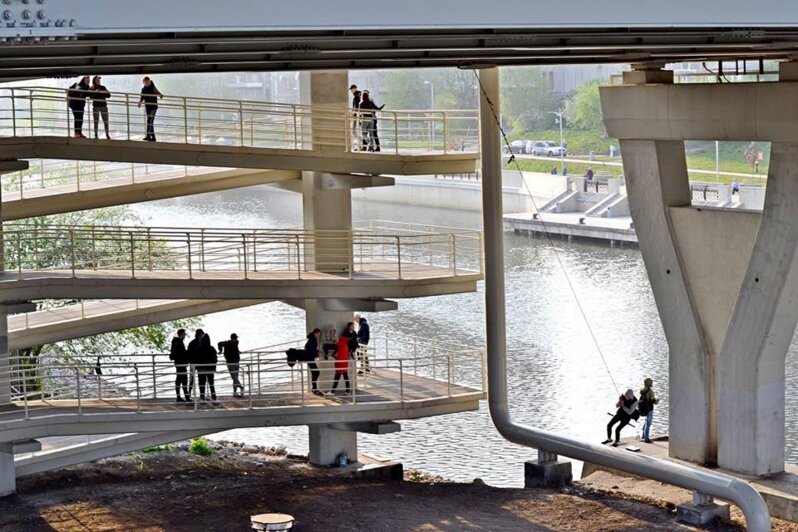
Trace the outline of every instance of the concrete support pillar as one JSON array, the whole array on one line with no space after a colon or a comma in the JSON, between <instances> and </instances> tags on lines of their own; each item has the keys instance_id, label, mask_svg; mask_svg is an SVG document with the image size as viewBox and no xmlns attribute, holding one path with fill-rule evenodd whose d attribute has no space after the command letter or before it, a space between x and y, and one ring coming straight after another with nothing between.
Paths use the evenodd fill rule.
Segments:
<instances>
[{"instance_id":1,"label":"concrete support pillar","mask_svg":"<svg viewBox=\"0 0 798 532\"><path fill-rule=\"evenodd\" d=\"M0 405L5 405L11 403L11 393L12 371L8 346L8 325L7 314L0 312Z\"/></svg>"},{"instance_id":2,"label":"concrete support pillar","mask_svg":"<svg viewBox=\"0 0 798 532\"><path fill-rule=\"evenodd\" d=\"M713 362L694 306L675 235L672 230L670 207L690 206L691 199L683 141L670 141L621 140L630 207L643 257L669 347L670 401L669 410L670 454L675 457L700 463L713 463L715 459L715 430L712 412L712 384Z\"/></svg>"},{"instance_id":3,"label":"concrete support pillar","mask_svg":"<svg viewBox=\"0 0 798 532\"><path fill-rule=\"evenodd\" d=\"M16 489L16 477L14 463L14 454L5 450L0 450L0 497L4 497L15 493Z\"/></svg>"},{"instance_id":4,"label":"concrete support pillar","mask_svg":"<svg viewBox=\"0 0 798 532\"><path fill-rule=\"evenodd\" d=\"M353 258L351 236L352 226L351 191L348 187L332 190L323 187L324 174L320 172L302 172L303 214L304 230L317 232L314 239L308 241L305 250L308 268L332 272L349 272ZM314 106L310 125L313 150L325 152L344 152L348 144L347 135L349 124L343 120L341 111L347 110L350 104L350 94L348 90L348 71L311 71L300 73L301 104ZM334 116L325 113L326 109L335 111Z\"/></svg>"},{"instance_id":5,"label":"concrete support pillar","mask_svg":"<svg viewBox=\"0 0 798 532\"><path fill-rule=\"evenodd\" d=\"M755 474L764 474L784 471L785 411L785 356L798 322L798 218L795 214L798 209L798 143L773 142L771 146L771 159L764 208L758 232L725 337L719 375L718 429L719 433L718 464L722 467Z\"/></svg>"},{"instance_id":6,"label":"concrete support pillar","mask_svg":"<svg viewBox=\"0 0 798 532\"><path fill-rule=\"evenodd\" d=\"M335 464L338 456L342 453L346 454L350 462L357 461L357 433L353 431L336 429L326 425L309 425L309 436L310 448L309 459L310 463L318 465L330 465Z\"/></svg>"}]
</instances>

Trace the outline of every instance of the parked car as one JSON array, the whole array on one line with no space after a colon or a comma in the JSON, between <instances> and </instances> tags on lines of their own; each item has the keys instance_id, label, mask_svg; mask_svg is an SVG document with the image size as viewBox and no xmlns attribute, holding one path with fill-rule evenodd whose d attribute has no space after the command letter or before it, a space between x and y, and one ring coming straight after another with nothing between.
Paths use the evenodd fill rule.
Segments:
<instances>
[{"instance_id":1,"label":"parked car","mask_svg":"<svg viewBox=\"0 0 798 532\"><path fill-rule=\"evenodd\" d=\"M536 141L533 145L532 150L532 154L538 156L563 156L567 155L567 149L564 147L553 141Z\"/></svg>"},{"instance_id":2,"label":"parked car","mask_svg":"<svg viewBox=\"0 0 798 532\"><path fill-rule=\"evenodd\" d=\"M504 153L523 154L527 153L527 144L530 142L527 140L517 140L511 142L509 148L505 145L502 150Z\"/></svg>"}]
</instances>

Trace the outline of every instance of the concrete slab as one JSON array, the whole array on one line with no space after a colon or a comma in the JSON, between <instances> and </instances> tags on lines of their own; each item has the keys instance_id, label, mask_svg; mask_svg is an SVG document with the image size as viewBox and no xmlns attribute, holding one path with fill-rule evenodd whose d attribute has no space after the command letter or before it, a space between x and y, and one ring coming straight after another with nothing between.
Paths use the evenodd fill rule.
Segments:
<instances>
[{"instance_id":1,"label":"concrete slab","mask_svg":"<svg viewBox=\"0 0 798 532\"><path fill-rule=\"evenodd\" d=\"M575 212L567 213L526 213L508 214L504 216L505 231L512 231L518 233L546 233L568 237L635 244L637 243L637 236L630 217L605 218L589 217L583 213Z\"/></svg>"},{"instance_id":2,"label":"concrete slab","mask_svg":"<svg viewBox=\"0 0 798 532\"><path fill-rule=\"evenodd\" d=\"M710 470L722 472L750 482L762 495L772 516L793 522L798 522L798 465L786 463L784 472L764 477L745 475L728 471L706 468ZM634 478L627 474L598 466L594 464L584 463L581 480L577 482L596 487L607 487L618 486L621 491L665 500L676 505L688 504L691 499L691 494L688 490L672 487L665 488L661 483L642 479L635 479L633 485L619 484L618 478ZM681 463L688 463L668 457L668 437L662 436L654 439L654 443L648 444L633 438L623 439L619 449L624 449L628 446L636 446L640 448L640 453ZM600 472L611 472L610 477L602 476ZM694 467L701 467L690 463Z\"/></svg>"}]
</instances>

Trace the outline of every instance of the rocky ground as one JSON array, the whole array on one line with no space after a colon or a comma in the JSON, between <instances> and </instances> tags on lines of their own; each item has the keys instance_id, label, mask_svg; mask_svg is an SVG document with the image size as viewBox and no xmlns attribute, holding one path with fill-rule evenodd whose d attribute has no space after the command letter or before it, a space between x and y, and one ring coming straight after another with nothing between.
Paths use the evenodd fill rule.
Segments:
<instances>
[{"instance_id":1,"label":"rocky ground","mask_svg":"<svg viewBox=\"0 0 798 532\"><path fill-rule=\"evenodd\" d=\"M213 455L205 457L188 452L186 443L163 451L132 454L20 479L18 495L0 500L0 532L41 531L248 531L250 515L269 512L288 513L296 517L296 531L458 531L571 530L575 531L630 530L693 530L674 521L674 508L651 501L642 501L581 486L560 491L495 488L476 480L472 484L453 483L415 471L406 471L404 481L353 478L345 469L311 467L304 457L286 455L284 448L265 448L225 442L212 442ZM714 530L743 530L739 522L717 525ZM778 530L798 530L785 523L775 524Z\"/></svg>"}]
</instances>

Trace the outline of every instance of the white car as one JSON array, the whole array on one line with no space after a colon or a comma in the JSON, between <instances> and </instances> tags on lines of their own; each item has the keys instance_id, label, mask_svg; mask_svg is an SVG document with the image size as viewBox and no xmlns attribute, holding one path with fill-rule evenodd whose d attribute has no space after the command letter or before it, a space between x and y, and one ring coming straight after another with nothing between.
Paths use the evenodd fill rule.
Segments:
<instances>
[{"instance_id":1,"label":"white car","mask_svg":"<svg viewBox=\"0 0 798 532\"><path fill-rule=\"evenodd\" d=\"M540 155L553 156L567 156L567 149L553 141L545 141L541 143L542 145L540 151ZM537 149L535 151L535 155L539 155Z\"/></svg>"}]
</instances>

